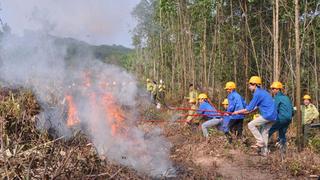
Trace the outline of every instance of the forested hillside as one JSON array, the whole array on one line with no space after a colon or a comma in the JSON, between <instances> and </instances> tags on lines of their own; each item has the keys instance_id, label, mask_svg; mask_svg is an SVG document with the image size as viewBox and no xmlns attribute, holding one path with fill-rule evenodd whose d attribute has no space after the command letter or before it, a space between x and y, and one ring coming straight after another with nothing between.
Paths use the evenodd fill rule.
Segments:
<instances>
[{"instance_id":1,"label":"forested hillside","mask_svg":"<svg viewBox=\"0 0 320 180\"><path fill-rule=\"evenodd\" d=\"M239 89L247 98L249 94L246 88L246 83L252 75L258 75L262 77L264 86L268 88L273 80L279 80L285 83L285 88L288 95L295 97L296 72L295 7L294 1L281 0L269 1L264 1L251 0L247 1L199 0L179 0L175 1L167 0L142 0L132 13L138 21L133 38L137 57L131 69L144 78L164 79L171 91L175 93L182 86L181 94L185 92L189 83L195 83L205 88L211 94L215 94L215 97L222 97L224 92L220 90L227 81L234 81L239 85ZM314 97L317 107L319 103L319 75L320 68L319 64L320 48L320 6L317 0L311 1L299 1L298 27L300 40L299 44L301 55L301 94L309 93Z\"/></svg>"}]
</instances>

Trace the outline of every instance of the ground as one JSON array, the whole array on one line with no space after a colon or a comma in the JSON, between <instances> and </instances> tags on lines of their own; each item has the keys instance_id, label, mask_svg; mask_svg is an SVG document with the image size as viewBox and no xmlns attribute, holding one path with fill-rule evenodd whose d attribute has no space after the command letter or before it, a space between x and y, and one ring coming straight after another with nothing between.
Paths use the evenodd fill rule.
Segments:
<instances>
[{"instance_id":1,"label":"ground","mask_svg":"<svg viewBox=\"0 0 320 180\"><path fill-rule=\"evenodd\" d=\"M290 127L288 135L289 143L287 156L282 160L278 148L272 148L269 157L259 156L250 146L253 142L253 138L246 127L244 131L244 138L234 140L231 144L227 143L225 137L218 130L213 130L208 140L203 138L201 132L198 128L192 128L176 120L176 112L169 109L165 109L160 111L148 106L142 106L140 111L142 116L137 126L147 132L156 127L163 129L162 134L172 144L170 158L176 171L175 176L159 178L163 179L296 179L317 178L320 173L319 141L314 141L301 152L297 152L294 136L295 132L294 127ZM99 156L91 142L80 132L76 132L72 138L66 139L53 137L49 132L40 131L36 127L36 117L40 108L31 92L17 92L0 94L2 100L0 104L0 132L1 136L0 163L0 179L155 179L147 174L142 174L130 168L108 161L108 157ZM154 121L145 121L150 119Z\"/></svg>"},{"instance_id":2,"label":"ground","mask_svg":"<svg viewBox=\"0 0 320 180\"><path fill-rule=\"evenodd\" d=\"M267 157L259 156L254 149L249 148L251 138L244 138L240 140L234 140L232 144L227 143L224 135L215 130L212 133L209 140L204 139L199 129L193 129L180 123L153 123L150 125L143 125L146 126L161 126L164 130L164 134L173 145L172 150L171 158L175 163L178 168L177 174L179 178L177 179L191 179L195 178L204 179L289 179L315 177L320 171L320 159L319 155L312 153L307 147L298 157L295 147L289 144L288 152L286 158L281 160L279 149L273 148L269 156ZM314 165L313 168L304 167L303 163L309 163ZM246 130L245 136L249 136L247 128Z\"/></svg>"}]
</instances>

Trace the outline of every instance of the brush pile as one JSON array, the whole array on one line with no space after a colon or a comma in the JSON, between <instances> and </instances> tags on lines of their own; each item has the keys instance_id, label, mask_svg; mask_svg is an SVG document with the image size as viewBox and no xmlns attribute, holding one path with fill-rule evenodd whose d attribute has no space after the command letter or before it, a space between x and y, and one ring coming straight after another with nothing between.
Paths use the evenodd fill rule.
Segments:
<instances>
[{"instance_id":1,"label":"brush pile","mask_svg":"<svg viewBox=\"0 0 320 180\"><path fill-rule=\"evenodd\" d=\"M95 149L85 136L80 132L76 132L72 138L58 137L54 137L46 131L37 129L37 114L40 112L41 108L31 91L27 91L22 89L15 90L11 89L2 89L0 95L0 126L1 143L0 160L0 175L1 179L52 179L56 178L63 179L94 179L99 178L104 179L108 178L139 179L146 176L142 175L131 169L117 165L109 161L104 157L99 157Z\"/></svg>"}]
</instances>

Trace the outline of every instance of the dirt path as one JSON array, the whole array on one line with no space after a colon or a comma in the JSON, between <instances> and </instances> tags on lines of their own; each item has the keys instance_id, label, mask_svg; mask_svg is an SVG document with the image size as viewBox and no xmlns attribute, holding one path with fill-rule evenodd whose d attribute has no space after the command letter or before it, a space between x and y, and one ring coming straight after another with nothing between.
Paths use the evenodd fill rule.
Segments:
<instances>
[{"instance_id":1,"label":"dirt path","mask_svg":"<svg viewBox=\"0 0 320 180\"><path fill-rule=\"evenodd\" d=\"M248 129L245 126L244 136L249 139L235 140L230 144L227 143L224 135L215 130L211 135L208 142L202 136L200 129L193 129L180 123L150 123L144 124L141 126L147 126L146 129L156 127L163 129L163 134L172 144L170 157L172 160L177 171L177 177L173 179L234 179L239 180L244 179L248 180L281 179L308 179L311 177L316 177L320 172L320 156L311 150L307 148L302 152L297 152L293 136L289 134L288 143L289 143L287 157L281 161L278 148L273 150L268 157L259 156L250 146L254 140Z\"/></svg>"},{"instance_id":2,"label":"dirt path","mask_svg":"<svg viewBox=\"0 0 320 180\"><path fill-rule=\"evenodd\" d=\"M187 128L183 128L174 125L170 125L169 129L166 129L166 135L173 145L171 158L180 165L184 166L188 170L193 172L191 173L200 174L198 178L219 179L280 179L277 175L270 173L267 167L269 163L267 159L264 157L253 155L255 152L247 152L247 153L234 149L233 145L226 144L223 136L211 137L209 142L202 138L200 132L193 132Z\"/></svg>"}]
</instances>

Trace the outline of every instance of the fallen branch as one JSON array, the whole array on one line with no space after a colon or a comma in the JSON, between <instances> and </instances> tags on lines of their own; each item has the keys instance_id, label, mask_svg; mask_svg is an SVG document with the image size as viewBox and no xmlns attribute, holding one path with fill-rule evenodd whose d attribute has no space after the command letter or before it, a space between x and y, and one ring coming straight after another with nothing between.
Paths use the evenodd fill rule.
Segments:
<instances>
[{"instance_id":1,"label":"fallen branch","mask_svg":"<svg viewBox=\"0 0 320 180\"><path fill-rule=\"evenodd\" d=\"M111 179L117 175L123 168L124 167L121 168L114 174L110 177L109 178Z\"/></svg>"},{"instance_id":2,"label":"fallen branch","mask_svg":"<svg viewBox=\"0 0 320 180\"><path fill-rule=\"evenodd\" d=\"M19 156L25 154L26 154L34 150L43 146L46 146L55 142L64 138L64 136L62 136L58 138L51 141L47 142L43 144L41 144L25 151L18 154Z\"/></svg>"}]
</instances>

